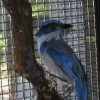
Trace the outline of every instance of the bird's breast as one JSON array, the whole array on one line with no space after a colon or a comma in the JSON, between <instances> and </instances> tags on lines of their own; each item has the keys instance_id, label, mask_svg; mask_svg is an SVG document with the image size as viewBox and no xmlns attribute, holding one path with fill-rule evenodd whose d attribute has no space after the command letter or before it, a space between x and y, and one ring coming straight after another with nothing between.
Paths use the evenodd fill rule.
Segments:
<instances>
[{"instance_id":1,"label":"bird's breast","mask_svg":"<svg viewBox=\"0 0 100 100\"><path fill-rule=\"evenodd\" d=\"M48 70L51 74L56 75L56 76L61 78L67 81L71 81L70 77L65 73L64 72L60 67L56 65L56 64L53 60L48 54L49 53L43 52L45 53L41 54L40 55L45 65L44 68L45 68L47 72Z\"/></svg>"}]
</instances>

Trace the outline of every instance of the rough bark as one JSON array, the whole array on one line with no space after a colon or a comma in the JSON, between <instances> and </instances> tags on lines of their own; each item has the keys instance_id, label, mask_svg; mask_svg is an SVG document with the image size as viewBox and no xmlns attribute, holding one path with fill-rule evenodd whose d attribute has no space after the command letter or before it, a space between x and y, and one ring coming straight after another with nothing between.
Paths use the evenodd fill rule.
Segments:
<instances>
[{"instance_id":1,"label":"rough bark","mask_svg":"<svg viewBox=\"0 0 100 100\"><path fill-rule=\"evenodd\" d=\"M31 82L37 91L38 96L38 100L63 100L58 94L53 87L50 87L50 82L46 79L44 70L42 68L36 61L34 50L33 33L33 28L34 22L32 25L32 11L31 4L27 1L29 0L2 0L3 3L5 7L9 13L11 17L12 23L12 31L14 46L14 62L15 62L14 66L15 72L24 77L30 82Z\"/></svg>"}]
</instances>

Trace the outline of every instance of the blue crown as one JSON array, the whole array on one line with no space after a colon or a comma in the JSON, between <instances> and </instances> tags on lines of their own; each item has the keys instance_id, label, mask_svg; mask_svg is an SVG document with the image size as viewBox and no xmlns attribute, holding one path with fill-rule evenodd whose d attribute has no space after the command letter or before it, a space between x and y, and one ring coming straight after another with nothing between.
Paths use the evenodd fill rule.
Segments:
<instances>
[{"instance_id":1,"label":"blue crown","mask_svg":"<svg viewBox=\"0 0 100 100\"><path fill-rule=\"evenodd\" d=\"M57 20L48 20L44 22L43 22L40 28L36 34L36 36L40 36L39 37L43 35L43 34L47 34L51 32L55 31L56 27L58 26L62 28L63 29L72 27L73 26L69 24L65 24Z\"/></svg>"}]
</instances>

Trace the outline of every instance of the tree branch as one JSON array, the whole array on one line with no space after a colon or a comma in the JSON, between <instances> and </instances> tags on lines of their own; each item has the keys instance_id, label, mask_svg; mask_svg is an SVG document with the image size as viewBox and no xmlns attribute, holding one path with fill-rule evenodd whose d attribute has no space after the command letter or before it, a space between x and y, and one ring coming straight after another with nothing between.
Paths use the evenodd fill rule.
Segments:
<instances>
[{"instance_id":1,"label":"tree branch","mask_svg":"<svg viewBox=\"0 0 100 100\"><path fill-rule=\"evenodd\" d=\"M8 12L10 13L12 21L12 32L14 44L14 63L15 61L14 67L15 71L20 75L25 77L30 82L31 82L37 91L38 96L38 100L63 100L58 94L53 87L50 87L50 82L46 79L44 70L43 70L42 66L39 65L36 61L34 50L33 33L32 16L32 11L31 4L27 1L29 0L2 0L3 3Z\"/></svg>"}]
</instances>

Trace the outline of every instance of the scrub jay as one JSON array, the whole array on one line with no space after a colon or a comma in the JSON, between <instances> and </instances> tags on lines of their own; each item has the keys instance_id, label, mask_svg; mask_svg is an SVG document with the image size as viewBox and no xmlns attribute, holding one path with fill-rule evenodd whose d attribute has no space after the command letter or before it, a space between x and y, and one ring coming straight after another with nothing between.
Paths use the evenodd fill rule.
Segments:
<instances>
[{"instance_id":1,"label":"scrub jay","mask_svg":"<svg viewBox=\"0 0 100 100\"><path fill-rule=\"evenodd\" d=\"M71 48L69 46L64 40L62 37L61 33L66 29L71 27L73 26L69 24L65 24L59 21L55 20L48 20L44 22L36 34L38 44L38 48L39 54L41 58L44 62L49 70L54 73L55 73L60 77L67 81L70 81L75 83L75 88L77 95L78 100L87 100L87 88L85 74L84 69L82 65Z\"/></svg>"}]
</instances>

